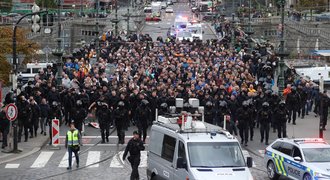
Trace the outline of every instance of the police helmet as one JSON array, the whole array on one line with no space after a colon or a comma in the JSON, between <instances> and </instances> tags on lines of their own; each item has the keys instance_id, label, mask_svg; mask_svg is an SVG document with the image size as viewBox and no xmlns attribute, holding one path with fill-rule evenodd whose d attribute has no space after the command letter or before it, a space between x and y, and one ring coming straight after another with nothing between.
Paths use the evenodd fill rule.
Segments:
<instances>
[{"instance_id":1,"label":"police helmet","mask_svg":"<svg viewBox=\"0 0 330 180\"><path fill-rule=\"evenodd\" d=\"M285 101L281 101L279 104L279 106L283 106L281 107L285 106Z\"/></svg>"},{"instance_id":2,"label":"police helmet","mask_svg":"<svg viewBox=\"0 0 330 180\"><path fill-rule=\"evenodd\" d=\"M227 106L227 102L223 101L220 101L220 102L219 106L222 107L226 107Z\"/></svg>"},{"instance_id":3,"label":"police helmet","mask_svg":"<svg viewBox=\"0 0 330 180\"><path fill-rule=\"evenodd\" d=\"M167 103L163 103L159 106L163 109L167 109L168 107Z\"/></svg>"},{"instance_id":4,"label":"police helmet","mask_svg":"<svg viewBox=\"0 0 330 180\"><path fill-rule=\"evenodd\" d=\"M244 106L242 107L248 107L249 106L249 102L247 101L243 101L242 105Z\"/></svg>"},{"instance_id":5,"label":"police helmet","mask_svg":"<svg viewBox=\"0 0 330 180\"><path fill-rule=\"evenodd\" d=\"M291 89L292 91L296 91L297 90L296 86L292 86Z\"/></svg>"},{"instance_id":6,"label":"police helmet","mask_svg":"<svg viewBox=\"0 0 330 180\"><path fill-rule=\"evenodd\" d=\"M58 105L57 101L53 101L52 104L53 107L59 106Z\"/></svg>"},{"instance_id":7,"label":"police helmet","mask_svg":"<svg viewBox=\"0 0 330 180\"><path fill-rule=\"evenodd\" d=\"M123 101L119 101L121 102L118 102L118 106L121 107L125 106L125 103Z\"/></svg>"},{"instance_id":8,"label":"police helmet","mask_svg":"<svg viewBox=\"0 0 330 180\"><path fill-rule=\"evenodd\" d=\"M144 100L141 101L141 104L145 106L146 106L150 103L148 101L144 99Z\"/></svg>"},{"instance_id":9,"label":"police helmet","mask_svg":"<svg viewBox=\"0 0 330 180\"><path fill-rule=\"evenodd\" d=\"M211 101L208 101L206 104L206 106L210 107L214 105L213 104Z\"/></svg>"},{"instance_id":10,"label":"police helmet","mask_svg":"<svg viewBox=\"0 0 330 180\"><path fill-rule=\"evenodd\" d=\"M81 100L77 100L76 104L78 105L76 106L81 106L83 104Z\"/></svg>"},{"instance_id":11,"label":"police helmet","mask_svg":"<svg viewBox=\"0 0 330 180\"><path fill-rule=\"evenodd\" d=\"M269 107L269 103L267 102L265 102L261 105L264 107Z\"/></svg>"}]
</instances>

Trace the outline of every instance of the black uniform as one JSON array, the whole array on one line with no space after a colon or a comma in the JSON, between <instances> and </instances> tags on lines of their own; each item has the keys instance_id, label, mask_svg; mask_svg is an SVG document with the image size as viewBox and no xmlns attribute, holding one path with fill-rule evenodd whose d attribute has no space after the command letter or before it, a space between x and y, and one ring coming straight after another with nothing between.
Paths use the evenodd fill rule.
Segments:
<instances>
[{"instance_id":1,"label":"black uniform","mask_svg":"<svg viewBox=\"0 0 330 180\"><path fill-rule=\"evenodd\" d=\"M9 121L6 117L6 113L3 109L0 113L0 131L2 134L2 148L4 148L8 145L7 142L7 136L9 132L10 125Z\"/></svg>"},{"instance_id":2,"label":"black uniform","mask_svg":"<svg viewBox=\"0 0 330 180\"><path fill-rule=\"evenodd\" d=\"M114 113L115 124L117 129L118 143L123 144L124 144L125 136L125 129L128 123L128 111L125 107L124 104L125 103L121 101L122 103L119 102L117 108L114 110L113 115Z\"/></svg>"},{"instance_id":3,"label":"black uniform","mask_svg":"<svg viewBox=\"0 0 330 180\"><path fill-rule=\"evenodd\" d=\"M84 121L87 116L87 111L84 107L82 103L78 105L78 102L77 104L77 108L76 106L74 113L73 111L73 115L72 120L74 120L74 124L76 128L77 129L78 129L80 133L82 130L82 125ZM80 101L79 99L78 101Z\"/></svg>"},{"instance_id":4,"label":"black uniform","mask_svg":"<svg viewBox=\"0 0 330 180\"><path fill-rule=\"evenodd\" d=\"M286 102L287 107L289 111L289 118L288 122L290 123L292 118L293 121L294 126L296 123L296 119L297 111L299 110L300 106L300 97L295 88L293 86L292 91L292 92L287 95Z\"/></svg>"},{"instance_id":5,"label":"black uniform","mask_svg":"<svg viewBox=\"0 0 330 180\"><path fill-rule=\"evenodd\" d=\"M97 112L96 116L99 122L101 134L102 139L102 143L106 143L105 142L106 139L108 143L109 141L108 136L109 138L109 133L111 117L111 112L106 103L104 103L101 107L101 109Z\"/></svg>"},{"instance_id":6,"label":"black uniform","mask_svg":"<svg viewBox=\"0 0 330 180\"><path fill-rule=\"evenodd\" d=\"M325 130L325 128L327 124L328 113L328 109L330 105L330 99L327 95L327 94L324 93L321 97L320 100L320 122L321 120L323 130Z\"/></svg>"},{"instance_id":7,"label":"black uniform","mask_svg":"<svg viewBox=\"0 0 330 180\"><path fill-rule=\"evenodd\" d=\"M266 145L268 145L269 135L270 126L272 115L271 111L269 110L269 104L267 103L268 105L263 105L263 108L258 112L258 116L257 117L260 124L260 130L261 140L259 141L263 142L264 138L265 137L265 141ZM265 136L266 135L266 138Z\"/></svg>"},{"instance_id":8,"label":"black uniform","mask_svg":"<svg viewBox=\"0 0 330 180\"><path fill-rule=\"evenodd\" d=\"M237 112L238 125L240 137L241 137L241 143L245 142L246 147L247 146L249 130L249 126L252 120L252 111L249 109L248 104L249 103L245 102L243 103L243 107L238 109Z\"/></svg>"},{"instance_id":9,"label":"black uniform","mask_svg":"<svg viewBox=\"0 0 330 180\"><path fill-rule=\"evenodd\" d=\"M40 118L39 120L40 116L41 118L41 113L40 108L38 104L35 103L30 105L31 107L32 112L30 128L30 138L34 137L33 136L33 131L34 133L35 138L37 136L37 132L39 125Z\"/></svg>"},{"instance_id":10,"label":"black uniform","mask_svg":"<svg viewBox=\"0 0 330 180\"><path fill-rule=\"evenodd\" d=\"M18 142L21 142L22 132L24 127L24 132L25 142L29 141L28 140L28 132L31 121L32 112L30 104L24 99L25 100L21 100L18 104L18 124L19 128L18 135Z\"/></svg>"},{"instance_id":11,"label":"black uniform","mask_svg":"<svg viewBox=\"0 0 330 180\"><path fill-rule=\"evenodd\" d=\"M213 106L212 102L208 102L204 104L206 105L205 107L205 111L204 115L205 119L205 122L212 124L214 124L214 119L215 115L214 113Z\"/></svg>"},{"instance_id":12,"label":"black uniform","mask_svg":"<svg viewBox=\"0 0 330 180\"><path fill-rule=\"evenodd\" d=\"M54 101L51 105L51 107L49 113L48 122L47 122L49 126L50 143L48 144L51 144L52 138L52 121L53 119L57 119L61 120L62 118L62 112L60 108L60 107L56 101Z\"/></svg>"},{"instance_id":13,"label":"black uniform","mask_svg":"<svg viewBox=\"0 0 330 180\"><path fill-rule=\"evenodd\" d=\"M277 128L278 134L278 138L283 138L287 137L286 130L287 117L289 114L289 112L285 106L285 103L280 103L278 108L274 110L273 116L275 120L275 123Z\"/></svg>"},{"instance_id":14,"label":"black uniform","mask_svg":"<svg viewBox=\"0 0 330 180\"><path fill-rule=\"evenodd\" d=\"M131 163L132 171L130 178L130 180L139 180L139 175L138 168L140 163L141 151L143 151L145 148L142 141L140 139L136 139L132 138L128 143L126 147L125 151L123 155L123 160L125 160L128 153L129 151L130 155L127 160Z\"/></svg>"},{"instance_id":15,"label":"black uniform","mask_svg":"<svg viewBox=\"0 0 330 180\"><path fill-rule=\"evenodd\" d=\"M148 124L151 120L151 111L148 105L149 104L148 101L144 100L142 100L141 104L139 106L136 111L136 115L137 125L140 137L141 139L141 135L143 132L143 142L145 142L147 135Z\"/></svg>"}]
</instances>

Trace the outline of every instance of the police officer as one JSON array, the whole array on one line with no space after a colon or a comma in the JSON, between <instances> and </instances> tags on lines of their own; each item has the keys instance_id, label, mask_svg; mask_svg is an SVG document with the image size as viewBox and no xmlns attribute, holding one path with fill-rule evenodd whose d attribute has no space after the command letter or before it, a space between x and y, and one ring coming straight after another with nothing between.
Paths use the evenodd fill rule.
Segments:
<instances>
[{"instance_id":1,"label":"police officer","mask_svg":"<svg viewBox=\"0 0 330 180\"><path fill-rule=\"evenodd\" d=\"M50 143L48 144L51 144L52 140L52 120L55 119L61 119L62 117L62 112L60 107L58 103L56 102L58 101L53 101L51 105L49 113L48 122L47 122L49 126Z\"/></svg>"},{"instance_id":2,"label":"police officer","mask_svg":"<svg viewBox=\"0 0 330 180\"><path fill-rule=\"evenodd\" d=\"M272 115L271 111L269 109L269 104L268 102L264 102L262 105L262 109L258 112L257 118L260 124L260 132L261 138L260 142L263 143L265 137L265 144L268 145L269 135L270 126ZM266 135L266 137L264 136Z\"/></svg>"},{"instance_id":3,"label":"police officer","mask_svg":"<svg viewBox=\"0 0 330 180\"><path fill-rule=\"evenodd\" d=\"M70 130L68 130L66 135L65 146L68 150L68 165L67 170L71 170L72 168L72 153L74 153L76 160L77 168L79 168L79 153L78 153L82 144L81 140L81 136L78 129L77 131L76 127L75 129L74 123L71 123L70 126Z\"/></svg>"},{"instance_id":4,"label":"police officer","mask_svg":"<svg viewBox=\"0 0 330 180\"><path fill-rule=\"evenodd\" d=\"M126 147L125 151L123 155L123 160L125 161L127 154L130 153L130 156L128 157L128 161L131 163L132 171L130 178L130 180L139 180L139 175L138 168L140 163L141 155L141 150L142 152L145 148L143 144L143 143L139 137L139 133L136 131L133 132L133 137L128 143Z\"/></svg>"},{"instance_id":5,"label":"police officer","mask_svg":"<svg viewBox=\"0 0 330 180\"><path fill-rule=\"evenodd\" d=\"M293 125L296 125L296 121L297 111L299 110L300 106L300 98L299 94L298 94L295 86L294 85L291 89L291 93L288 94L286 100L286 104L289 111L289 118L288 123L292 122L291 121L291 118L293 121Z\"/></svg>"},{"instance_id":6,"label":"police officer","mask_svg":"<svg viewBox=\"0 0 330 180\"><path fill-rule=\"evenodd\" d=\"M39 105L38 105L32 96L30 96L29 103L30 101L31 110L32 114L31 115L30 134L30 138L33 138L33 133L36 138L37 136L37 132L39 125L40 118L41 113Z\"/></svg>"},{"instance_id":7,"label":"police officer","mask_svg":"<svg viewBox=\"0 0 330 180\"><path fill-rule=\"evenodd\" d=\"M328 113L328 109L330 105L330 99L327 95L327 91L323 91L325 92L321 93L320 104L320 118L323 131L324 130L326 130L327 121Z\"/></svg>"},{"instance_id":8,"label":"police officer","mask_svg":"<svg viewBox=\"0 0 330 180\"><path fill-rule=\"evenodd\" d=\"M273 116L275 120L275 123L277 128L278 134L278 138L285 138L287 137L286 130L287 116L288 118L289 113L287 109L284 101L281 101L277 109L275 109Z\"/></svg>"},{"instance_id":9,"label":"police officer","mask_svg":"<svg viewBox=\"0 0 330 180\"><path fill-rule=\"evenodd\" d=\"M27 100L26 100L25 96L21 96L19 97L20 101L17 103L18 109L18 124L19 128L18 135L18 142L21 142L22 132L24 127L24 132L25 142L29 141L28 140L28 132L31 121L32 112L31 107Z\"/></svg>"},{"instance_id":10,"label":"police officer","mask_svg":"<svg viewBox=\"0 0 330 180\"><path fill-rule=\"evenodd\" d=\"M8 146L7 141L7 136L9 132L10 124L9 120L6 117L6 106L2 106L4 105L1 103L0 104L1 108L0 115L0 131L2 134L2 149L3 149Z\"/></svg>"},{"instance_id":11,"label":"police officer","mask_svg":"<svg viewBox=\"0 0 330 180\"><path fill-rule=\"evenodd\" d=\"M214 123L214 118L213 103L211 101L207 101L209 102L206 102L205 107L205 111L204 115L205 119L205 122L212 124Z\"/></svg>"},{"instance_id":12,"label":"police officer","mask_svg":"<svg viewBox=\"0 0 330 180\"><path fill-rule=\"evenodd\" d=\"M96 116L99 122L101 134L102 139L102 143L105 143L105 139L108 143L109 141L109 133L111 117L111 112L109 108L107 103L103 102L102 103L101 108L97 111Z\"/></svg>"},{"instance_id":13,"label":"police officer","mask_svg":"<svg viewBox=\"0 0 330 180\"><path fill-rule=\"evenodd\" d=\"M119 144L124 144L125 136L125 129L128 123L128 111L125 107L125 103L123 101L119 101L117 107L114 111L115 124L117 129L118 143Z\"/></svg>"},{"instance_id":14,"label":"police officer","mask_svg":"<svg viewBox=\"0 0 330 180\"><path fill-rule=\"evenodd\" d=\"M149 107L149 103L146 99L142 100L139 106L136 111L136 115L138 131L139 131L140 137L141 139L141 133L143 133L143 142L145 142L147 135L148 124L151 120L151 111Z\"/></svg>"},{"instance_id":15,"label":"police officer","mask_svg":"<svg viewBox=\"0 0 330 180\"><path fill-rule=\"evenodd\" d=\"M74 121L74 123L75 127L79 130L80 134L82 130L82 125L84 121L84 120L87 116L87 112L83 105L83 104L82 100L77 100L76 103L76 107L74 112L74 116L72 117L71 117Z\"/></svg>"},{"instance_id":16,"label":"police officer","mask_svg":"<svg viewBox=\"0 0 330 180\"><path fill-rule=\"evenodd\" d=\"M219 124L222 128L224 125L224 118L226 115L230 115L230 112L227 106L227 102L225 101L220 101L219 106L219 111L218 115L220 118L220 120ZM227 123L226 121L226 126L225 128L231 132L229 133L232 133L230 122L229 120ZM226 120L227 122L227 119Z\"/></svg>"},{"instance_id":17,"label":"police officer","mask_svg":"<svg viewBox=\"0 0 330 180\"><path fill-rule=\"evenodd\" d=\"M158 114L161 115L166 115L168 112L168 107L167 103L162 103L160 106Z\"/></svg>"},{"instance_id":18,"label":"police officer","mask_svg":"<svg viewBox=\"0 0 330 180\"><path fill-rule=\"evenodd\" d=\"M242 106L244 107L239 108L237 111L237 116L239 132L241 139L241 144L245 143L245 146L247 146L249 130L249 124L252 120L252 112L249 108L249 102L247 101L243 101Z\"/></svg>"}]
</instances>

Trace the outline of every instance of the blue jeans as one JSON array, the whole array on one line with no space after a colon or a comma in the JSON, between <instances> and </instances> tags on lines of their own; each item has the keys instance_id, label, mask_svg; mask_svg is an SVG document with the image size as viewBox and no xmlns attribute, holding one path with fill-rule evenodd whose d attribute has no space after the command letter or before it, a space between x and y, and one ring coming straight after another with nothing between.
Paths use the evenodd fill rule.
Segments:
<instances>
[{"instance_id":1,"label":"blue jeans","mask_svg":"<svg viewBox=\"0 0 330 180\"><path fill-rule=\"evenodd\" d=\"M72 166L72 153L76 154L75 155L77 166L79 165L79 158L78 151L73 151L73 148L70 146L68 146L68 159L70 169Z\"/></svg>"}]
</instances>

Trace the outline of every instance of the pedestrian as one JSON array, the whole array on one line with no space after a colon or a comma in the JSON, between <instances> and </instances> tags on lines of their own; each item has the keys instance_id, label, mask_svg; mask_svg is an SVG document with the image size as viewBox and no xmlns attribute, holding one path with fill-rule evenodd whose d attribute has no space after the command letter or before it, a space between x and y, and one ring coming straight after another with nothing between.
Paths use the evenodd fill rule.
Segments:
<instances>
[{"instance_id":1,"label":"pedestrian","mask_svg":"<svg viewBox=\"0 0 330 180\"><path fill-rule=\"evenodd\" d=\"M8 146L7 141L7 136L9 132L10 125L9 121L6 117L6 106L4 106L1 102L0 105L1 109L0 116L0 131L2 134L2 149L3 149Z\"/></svg>"},{"instance_id":2,"label":"pedestrian","mask_svg":"<svg viewBox=\"0 0 330 180\"><path fill-rule=\"evenodd\" d=\"M70 126L70 130L67 131L66 136L65 144L65 148L68 149L68 165L67 170L71 170L72 168L72 153L74 153L76 160L76 167L79 168L79 152L81 144L82 146L81 136L78 130L75 128L74 123L71 123Z\"/></svg>"},{"instance_id":3,"label":"pedestrian","mask_svg":"<svg viewBox=\"0 0 330 180\"><path fill-rule=\"evenodd\" d=\"M76 104L75 111L73 113L73 117L71 117L74 121L75 127L79 130L80 134L82 132L82 128L84 121L87 116L87 111L83 105L82 100L77 100Z\"/></svg>"},{"instance_id":4,"label":"pedestrian","mask_svg":"<svg viewBox=\"0 0 330 180\"><path fill-rule=\"evenodd\" d=\"M59 121L62 117L62 112L60 108L58 103L55 101L53 101L51 105L48 118L47 123L49 126L49 134L50 140L49 145L51 145L52 141L52 120L55 119L59 119Z\"/></svg>"},{"instance_id":5,"label":"pedestrian","mask_svg":"<svg viewBox=\"0 0 330 180\"><path fill-rule=\"evenodd\" d=\"M272 120L271 118L272 118L271 110L269 108L269 104L268 102L264 102L262 105L262 109L258 112L257 118L259 123L260 123L260 132L261 138L260 142L263 143L265 137L265 145L268 145L269 135L270 128L270 124Z\"/></svg>"},{"instance_id":6,"label":"pedestrian","mask_svg":"<svg viewBox=\"0 0 330 180\"><path fill-rule=\"evenodd\" d=\"M123 155L124 162L129 151L130 155L128 158L127 158L130 163L132 168L132 172L130 178L130 180L139 180L139 175L138 168L140 163L141 157L141 150L142 152L145 148L144 145L142 141L139 137L140 136L138 132L134 130L133 134L133 138L131 139L130 140L127 145L125 151Z\"/></svg>"},{"instance_id":7,"label":"pedestrian","mask_svg":"<svg viewBox=\"0 0 330 180\"><path fill-rule=\"evenodd\" d=\"M30 96L29 102L31 107L32 112L30 128L30 138L37 137L37 131L39 127L40 115L40 107L36 102L33 97L34 96Z\"/></svg>"},{"instance_id":8,"label":"pedestrian","mask_svg":"<svg viewBox=\"0 0 330 180\"><path fill-rule=\"evenodd\" d=\"M145 142L147 135L148 124L151 120L149 119L152 119L151 115L151 111L149 107L149 103L146 99L142 100L136 111L135 115L138 117L134 118L137 120L137 125L140 137L141 138L143 134L143 141L145 144Z\"/></svg>"},{"instance_id":9,"label":"pedestrian","mask_svg":"<svg viewBox=\"0 0 330 180\"><path fill-rule=\"evenodd\" d=\"M327 91L324 91L321 95L320 101L321 99L320 106L320 116L321 126L323 130L326 130L327 121L328 115L328 111L330 104L330 99L327 94Z\"/></svg>"},{"instance_id":10,"label":"pedestrian","mask_svg":"<svg viewBox=\"0 0 330 180\"><path fill-rule=\"evenodd\" d=\"M290 121L292 120L293 125L296 125L296 119L297 113L300 108L300 98L299 94L298 94L295 86L294 86L292 87L291 88L291 93L288 94L286 100L286 104L289 111L289 118L288 123L292 122Z\"/></svg>"},{"instance_id":11,"label":"pedestrian","mask_svg":"<svg viewBox=\"0 0 330 180\"><path fill-rule=\"evenodd\" d=\"M41 118L40 120L41 134L44 134L45 137L47 134L46 127L47 121L49 114L50 108L45 98L42 98L40 106Z\"/></svg>"},{"instance_id":12,"label":"pedestrian","mask_svg":"<svg viewBox=\"0 0 330 180\"><path fill-rule=\"evenodd\" d=\"M18 124L19 128L18 135L18 142L21 142L21 139L23 131L24 129L24 135L25 139L24 142L27 142L28 140L28 133L31 122L32 111L30 105L26 99L25 96L21 95L19 96L19 100L17 104L18 112Z\"/></svg>"},{"instance_id":13,"label":"pedestrian","mask_svg":"<svg viewBox=\"0 0 330 180\"><path fill-rule=\"evenodd\" d=\"M287 117L289 116L289 112L286 107L285 102L286 101L282 101L279 103L279 107L274 111L273 116L275 120L275 123L277 128L278 134L278 138L286 138L287 136L286 129Z\"/></svg>"},{"instance_id":14,"label":"pedestrian","mask_svg":"<svg viewBox=\"0 0 330 180\"><path fill-rule=\"evenodd\" d=\"M249 102L245 101L242 104L243 107L239 108L237 111L237 116L239 132L241 139L241 144L243 144L246 146L247 146L248 138L250 123L252 120L252 112L249 108Z\"/></svg>"}]
</instances>

